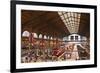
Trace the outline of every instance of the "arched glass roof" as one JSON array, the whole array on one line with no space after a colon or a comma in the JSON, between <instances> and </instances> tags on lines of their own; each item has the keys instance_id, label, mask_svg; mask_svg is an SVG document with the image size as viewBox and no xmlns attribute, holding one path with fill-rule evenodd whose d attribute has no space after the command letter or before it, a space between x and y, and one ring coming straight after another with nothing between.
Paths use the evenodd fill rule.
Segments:
<instances>
[{"instance_id":1,"label":"arched glass roof","mask_svg":"<svg viewBox=\"0 0 100 73\"><path fill-rule=\"evenodd\" d=\"M60 16L62 20L68 29L70 33L78 33L79 28L80 20L81 13L71 12L58 12L58 13Z\"/></svg>"}]
</instances>

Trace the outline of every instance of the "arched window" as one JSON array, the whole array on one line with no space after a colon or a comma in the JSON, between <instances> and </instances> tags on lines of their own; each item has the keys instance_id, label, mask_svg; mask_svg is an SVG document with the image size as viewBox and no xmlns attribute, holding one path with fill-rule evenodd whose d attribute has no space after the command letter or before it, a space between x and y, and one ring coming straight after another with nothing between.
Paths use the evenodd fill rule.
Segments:
<instances>
[{"instance_id":1,"label":"arched window","mask_svg":"<svg viewBox=\"0 0 100 73\"><path fill-rule=\"evenodd\" d=\"M71 40L74 40L74 36L71 36Z\"/></svg>"},{"instance_id":2,"label":"arched window","mask_svg":"<svg viewBox=\"0 0 100 73\"><path fill-rule=\"evenodd\" d=\"M42 38L42 34L41 35L40 33L39 38Z\"/></svg>"},{"instance_id":3,"label":"arched window","mask_svg":"<svg viewBox=\"0 0 100 73\"><path fill-rule=\"evenodd\" d=\"M22 34L22 37L29 37L30 33L28 31L24 31Z\"/></svg>"},{"instance_id":4,"label":"arched window","mask_svg":"<svg viewBox=\"0 0 100 73\"><path fill-rule=\"evenodd\" d=\"M34 38L38 38L38 37L37 33L32 33L34 37Z\"/></svg>"},{"instance_id":5,"label":"arched window","mask_svg":"<svg viewBox=\"0 0 100 73\"><path fill-rule=\"evenodd\" d=\"M75 40L77 41L78 40L78 36L75 36Z\"/></svg>"},{"instance_id":6,"label":"arched window","mask_svg":"<svg viewBox=\"0 0 100 73\"><path fill-rule=\"evenodd\" d=\"M47 37L48 36L44 35L44 39L47 39Z\"/></svg>"}]
</instances>

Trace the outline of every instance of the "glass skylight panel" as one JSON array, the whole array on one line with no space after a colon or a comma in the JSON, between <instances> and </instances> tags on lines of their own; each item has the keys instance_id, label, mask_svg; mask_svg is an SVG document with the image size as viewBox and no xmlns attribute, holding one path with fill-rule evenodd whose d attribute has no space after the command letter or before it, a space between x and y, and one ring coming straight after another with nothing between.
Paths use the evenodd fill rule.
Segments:
<instances>
[{"instance_id":1,"label":"glass skylight panel","mask_svg":"<svg viewBox=\"0 0 100 73\"><path fill-rule=\"evenodd\" d=\"M62 20L64 19L64 16L61 16Z\"/></svg>"},{"instance_id":2,"label":"glass skylight panel","mask_svg":"<svg viewBox=\"0 0 100 73\"><path fill-rule=\"evenodd\" d=\"M70 13L67 13L67 16L70 17Z\"/></svg>"},{"instance_id":3,"label":"glass skylight panel","mask_svg":"<svg viewBox=\"0 0 100 73\"><path fill-rule=\"evenodd\" d=\"M73 22L71 25L72 26L74 26Z\"/></svg>"},{"instance_id":4,"label":"glass skylight panel","mask_svg":"<svg viewBox=\"0 0 100 73\"><path fill-rule=\"evenodd\" d=\"M78 19L74 18L74 22L77 22L77 20Z\"/></svg>"},{"instance_id":5,"label":"glass skylight panel","mask_svg":"<svg viewBox=\"0 0 100 73\"><path fill-rule=\"evenodd\" d=\"M70 24L72 25L73 24L74 26L74 21L71 21Z\"/></svg>"},{"instance_id":6,"label":"glass skylight panel","mask_svg":"<svg viewBox=\"0 0 100 73\"><path fill-rule=\"evenodd\" d=\"M77 25L77 22L75 22L75 25Z\"/></svg>"},{"instance_id":7,"label":"glass skylight panel","mask_svg":"<svg viewBox=\"0 0 100 73\"><path fill-rule=\"evenodd\" d=\"M77 13L75 13L75 18L77 18Z\"/></svg>"},{"instance_id":8,"label":"glass skylight panel","mask_svg":"<svg viewBox=\"0 0 100 73\"><path fill-rule=\"evenodd\" d=\"M62 15L62 12L58 12L59 15Z\"/></svg>"},{"instance_id":9,"label":"glass skylight panel","mask_svg":"<svg viewBox=\"0 0 100 73\"><path fill-rule=\"evenodd\" d=\"M69 22L68 18L67 20L66 18L66 22Z\"/></svg>"},{"instance_id":10,"label":"glass skylight panel","mask_svg":"<svg viewBox=\"0 0 100 73\"><path fill-rule=\"evenodd\" d=\"M72 11L71 13L71 17L74 17L74 13Z\"/></svg>"},{"instance_id":11,"label":"glass skylight panel","mask_svg":"<svg viewBox=\"0 0 100 73\"><path fill-rule=\"evenodd\" d=\"M64 23L66 23L66 20L63 20Z\"/></svg>"},{"instance_id":12,"label":"glass skylight panel","mask_svg":"<svg viewBox=\"0 0 100 73\"><path fill-rule=\"evenodd\" d=\"M69 21L71 21L71 17L70 16Z\"/></svg>"},{"instance_id":13,"label":"glass skylight panel","mask_svg":"<svg viewBox=\"0 0 100 73\"><path fill-rule=\"evenodd\" d=\"M75 18L72 18L72 20L73 22Z\"/></svg>"},{"instance_id":14,"label":"glass skylight panel","mask_svg":"<svg viewBox=\"0 0 100 73\"><path fill-rule=\"evenodd\" d=\"M72 12L58 12L58 13L60 16L62 20L68 29L70 33L78 33L79 26L80 22L80 18L81 14L80 13Z\"/></svg>"},{"instance_id":15,"label":"glass skylight panel","mask_svg":"<svg viewBox=\"0 0 100 73\"><path fill-rule=\"evenodd\" d=\"M67 16L68 15L64 14L64 17L67 18Z\"/></svg>"},{"instance_id":16,"label":"glass skylight panel","mask_svg":"<svg viewBox=\"0 0 100 73\"><path fill-rule=\"evenodd\" d=\"M78 23L80 23L80 19L78 19Z\"/></svg>"}]
</instances>

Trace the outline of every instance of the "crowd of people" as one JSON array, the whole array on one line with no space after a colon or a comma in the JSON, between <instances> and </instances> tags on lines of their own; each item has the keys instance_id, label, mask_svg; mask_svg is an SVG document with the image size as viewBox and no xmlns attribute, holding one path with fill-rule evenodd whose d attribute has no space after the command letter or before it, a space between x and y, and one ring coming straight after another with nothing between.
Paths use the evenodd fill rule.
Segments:
<instances>
[{"instance_id":1,"label":"crowd of people","mask_svg":"<svg viewBox=\"0 0 100 73\"><path fill-rule=\"evenodd\" d=\"M54 45L52 46L49 45L49 46L44 44L44 46L39 45L35 44L30 44L30 43L25 45L25 43L22 44L21 53L21 62L24 63L40 62L59 61L75 60L85 60L89 59L90 55L89 52L89 48L90 50L89 45L87 48L87 45L81 44L81 46L77 44L70 43L64 42L66 43L59 44L55 46ZM83 46L84 47L86 48L84 50ZM47 44L47 42L45 43ZM83 47L81 47L82 45Z\"/></svg>"}]
</instances>

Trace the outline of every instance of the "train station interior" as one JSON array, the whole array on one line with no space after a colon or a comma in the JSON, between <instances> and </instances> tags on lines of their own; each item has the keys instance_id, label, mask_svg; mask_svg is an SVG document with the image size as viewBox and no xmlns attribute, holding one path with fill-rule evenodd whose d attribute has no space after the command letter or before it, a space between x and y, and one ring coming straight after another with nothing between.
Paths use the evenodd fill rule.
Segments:
<instances>
[{"instance_id":1,"label":"train station interior","mask_svg":"<svg viewBox=\"0 0 100 73\"><path fill-rule=\"evenodd\" d=\"M45 11L27 10L21 10L21 63L28 63L43 62L47 62L64 61L72 61L85 60L89 60L90 58L90 15L89 13L73 12L55 11Z\"/></svg>"}]
</instances>

